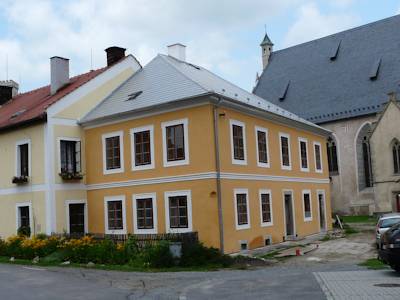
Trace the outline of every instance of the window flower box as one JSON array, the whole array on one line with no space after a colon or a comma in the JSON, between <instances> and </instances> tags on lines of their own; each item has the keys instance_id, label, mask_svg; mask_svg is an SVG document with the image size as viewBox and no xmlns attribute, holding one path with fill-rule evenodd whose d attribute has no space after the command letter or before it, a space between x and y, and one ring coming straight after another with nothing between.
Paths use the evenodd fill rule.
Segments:
<instances>
[{"instance_id":1,"label":"window flower box","mask_svg":"<svg viewBox=\"0 0 400 300\"><path fill-rule=\"evenodd\" d=\"M63 172L58 175L64 180L79 180L83 179L83 174L79 172Z\"/></svg>"},{"instance_id":2,"label":"window flower box","mask_svg":"<svg viewBox=\"0 0 400 300\"><path fill-rule=\"evenodd\" d=\"M28 183L29 179L29 177L24 175L20 176L14 176L12 179L12 183L15 184L23 184Z\"/></svg>"}]
</instances>

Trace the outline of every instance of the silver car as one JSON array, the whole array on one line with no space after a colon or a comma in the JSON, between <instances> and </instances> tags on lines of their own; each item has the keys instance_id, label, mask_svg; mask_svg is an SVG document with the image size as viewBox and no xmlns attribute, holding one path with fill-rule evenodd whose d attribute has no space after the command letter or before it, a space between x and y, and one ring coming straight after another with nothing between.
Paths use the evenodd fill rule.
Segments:
<instances>
[{"instance_id":1,"label":"silver car","mask_svg":"<svg viewBox=\"0 0 400 300\"><path fill-rule=\"evenodd\" d=\"M385 214L381 216L376 226L376 244L377 248L379 248L381 235L387 231L390 227L398 223L400 223L400 213L391 213L389 214Z\"/></svg>"}]
</instances>

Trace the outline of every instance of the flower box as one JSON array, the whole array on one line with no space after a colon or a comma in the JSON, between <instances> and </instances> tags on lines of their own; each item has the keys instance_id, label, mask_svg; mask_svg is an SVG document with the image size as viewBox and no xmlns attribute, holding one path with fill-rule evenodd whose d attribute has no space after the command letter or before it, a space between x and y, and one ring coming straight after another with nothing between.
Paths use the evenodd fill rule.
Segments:
<instances>
[{"instance_id":1,"label":"flower box","mask_svg":"<svg viewBox=\"0 0 400 300\"><path fill-rule=\"evenodd\" d=\"M58 175L64 180L79 180L83 179L83 174L78 172L77 173L69 172L63 172Z\"/></svg>"},{"instance_id":2,"label":"flower box","mask_svg":"<svg viewBox=\"0 0 400 300\"><path fill-rule=\"evenodd\" d=\"M23 184L28 183L29 179L29 177L27 176L14 176L12 179L12 183L15 184Z\"/></svg>"}]
</instances>

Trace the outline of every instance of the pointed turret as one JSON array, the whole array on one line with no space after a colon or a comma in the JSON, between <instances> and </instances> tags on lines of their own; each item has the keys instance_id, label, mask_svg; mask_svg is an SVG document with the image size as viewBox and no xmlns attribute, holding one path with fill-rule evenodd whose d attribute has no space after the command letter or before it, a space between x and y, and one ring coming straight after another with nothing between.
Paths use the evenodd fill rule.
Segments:
<instances>
[{"instance_id":1,"label":"pointed turret","mask_svg":"<svg viewBox=\"0 0 400 300\"><path fill-rule=\"evenodd\" d=\"M273 50L273 45L274 45L270 39L267 33L265 33L265 35L260 45L262 49L262 57L263 69L265 69L268 64L270 56Z\"/></svg>"}]
</instances>

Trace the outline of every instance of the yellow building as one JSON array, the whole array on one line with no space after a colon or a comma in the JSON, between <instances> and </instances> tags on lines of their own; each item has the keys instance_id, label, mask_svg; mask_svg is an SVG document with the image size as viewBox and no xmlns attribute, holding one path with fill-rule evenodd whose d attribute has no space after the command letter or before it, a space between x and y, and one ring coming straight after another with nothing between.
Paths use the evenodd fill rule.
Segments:
<instances>
[{"instance_id":1,"label":"yellow building","mask_svg":"<svg viewBox=\"0 0 400 300\"><path fill-rule=\"evenodd\" d=\"M30 227L32 234L87 230L86 179L86 164L81 158L85 156L85 144L81 128L77 121L86 114L123 82L142 67L132 55L126 56L123 48L111 47L106 50L108 65L103 68L70 78L69 73L69 59L54 57L50 58L51 85L18 95L18 85L13 81L0 81L0 237L4 238L17 233L19 227Z\"/></svg>"},{"instance_id":2,"label":"yellow building","mask_svg":"<svg viewBox=\"0 0 400 300\"><path fill-rule=\"evenodd\" d=\"M169 46L169 56L159 55L142 69L134 74L84 117L80 122L84 130L86 149L86 174L89 232L109 234L183 232L197 231L200 239L207 245L221 248L226 253L255 248L289 239L294 239L331 229L331 217L328 171L326 153L326 137L329 132L254 95L245 91L202 68L185 61L185 47L179 44Z\"/></svg>"}]
</instances>

